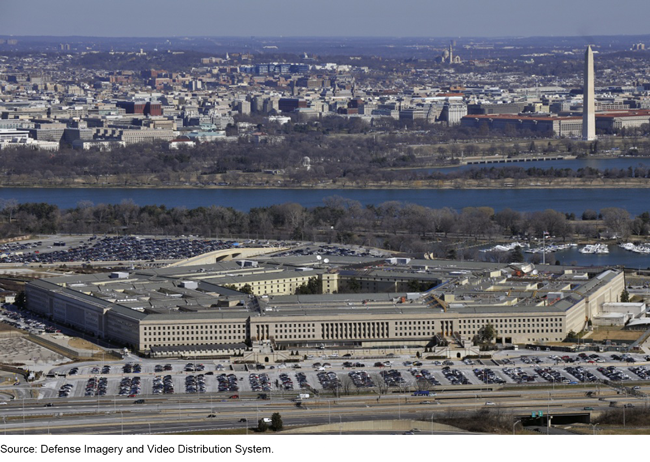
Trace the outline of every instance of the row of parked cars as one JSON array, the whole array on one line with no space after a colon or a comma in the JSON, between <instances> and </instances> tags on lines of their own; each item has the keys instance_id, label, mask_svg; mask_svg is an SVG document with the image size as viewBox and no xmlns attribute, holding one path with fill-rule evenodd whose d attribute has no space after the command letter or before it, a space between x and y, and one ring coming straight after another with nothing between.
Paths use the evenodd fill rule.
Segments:
<instances>
[{"instance_id":1,"label":"row of parked cars","mask_svg":"<svg viewBox=\"0 0 650 462\"><path fill-rule=\"evenodd\" d=\"M205 378L203 374L198 374L197 376L191 375L187 376L185 380L186 393L190 394L201 393L206 393L206 387Z\"/></svg>"},{"instance_id":2,"label":"row of parked cars","mask_svg":"<svg viewBox=\"0 0 650 462\"><path fill-rule=\"evenodd\" d=\"M58 394L59 397L68 397L72 391L74 387L72 384L63 384L60 388Z\"/></svg>"},{"instance_id":3,"label":"row of parked cars","mask_svg":"<svg viewBox=\"0 0 650 462\"><path fill-rule=\"evenodd\" d=\"M401 374L398 370L391 369L389 370L384 370L380 371L380 375L387 387L398 387L406 383L405 379L403 378Z\"/></svg>"},{"instance_id":4,"label":"row of parked cars","mask_svg":"<svg viewBox=\"0 0 650 462\"><path fill-rule=\"evenodd\" d=\"M574 377L581 382L595 382L599 379L592 373L581 366L574 367L570 366L565 368L565 371Z\"/></svg>"},{"instance_id":5,"label":"row of parked cars","mask_svg":"<svg viewBox=\"0 0 650 462\"><path fill-rule=\"evenodd\" d=\"M284 390L293 390L294 388L293 381L289 376L287 373L281 373L279 377L279 379L282 385L281 385Z\"/></svg>"},{"instance_id":6,"label":"row of parked cars","mask_svg":"<svg viewBox=\"0 0 650 462\"><path fill-rule=\"evenodd\" d=\"M371 388L375 386L375 385L369 374L365 371L351 371L348 375L351 379L354 385L358 388Z\"/></svg>"},{"instance_id":7,"label":"row of parked cars","mask_svg":"<svg viewBox=\"0 0 650 462\"><path fill-rule=\"evenodd\" d=\"M265 392L271 391L271 384L267 373L262 373L260 374L249 374L249 381L252 391L258 392L261 391L267 391Z\"/></svg>"},{"instance_id":8,"label":"row of parked cars","mask_svg":"<svg viewBox=\"0 0 650 462\"><path fill-rule=\"evenodd\" d=\"M306 389L311 388L307 380L306 374L301 372L297 372L299 373L296 373L296 379L301 389Z\"/></svg>"},{"instance_id":9,"label":"row of parked cars","mask_svg":"<svg viewBox=\"0 0 650 462\"><path fill-rule=\"evenodd\" d=\"M154 372L156 373L160 373L170 371L172 371L173 368L171 364L166 364L164 365L158 364L154 366Z\"/></svg>"},{"instance_id":10,"label":"row of parked cars","mask_svg":"<svg viewBox=\"0 0 650 462\"><path fill-rule=\"evenodd\" d=\"M650 370L646 369L646 367L644 366L635 366L627 368L629 369L629 370L644 380L650 380Z\"/></svg>"},{"instance_id":11,"label":"row of parked cars","mask_svg":"<svg viewBox=\"0 0 650 462\"><path fill-rule=\"evenodd\" d=\"M316 374L322 389L327 390L334 390L341 387L341 382L336 373L332 372L325 372L323 371Z\"/></svg>"},{"instance_id":12,"label":"row of parked cars","mask_svg":"<svg viewBox=\"0 0 650 462\"><path fill-rule=\"evenodd\" d=\"M184 371L189 372L200 372L205 370L205 368L204 364L187 363L184 368Z\"/></svg>"},{"instance_id":13,"label":"row of parked cars","mask_svg":"<svg viewBox=\"0 0 650 462\"><path fill-rule=\"evenodd\" d=\"M631 380L630 376L622 371L618 370L615 366L610 366L606 367L598 367L598 371L605 376L610 380L615 381L624 381Z\"/></svg>"},{"instance_id":14,"label":"row of parked cars","mask_svg":"<svg viewBox=\"0 0 650 462\"><path fill-rule=\"evenodd\" d=\"M165 375L164 377L156 376L153 381L153 394L174 394L174 388L173 379L171 375Z\"/></svg>"},{"instance_id":15,"label":"row of parked cars","mask_svg":"<svg viewBox=\"0 0 650 462\"><path fill-rule=\"evenodd\" d=\"M475 368L473 371L477 378L486 384L503 384L507 382L495 374L496 373L490 369L483 369Z\"/></svg>"},{"instance_id":16,"label":"row of parked cars","mask_svg":"<svg viewBox=\"0 0 650 462\"><path fill-rule=\"evenodd\" d=\"M536 373L549 382L556 383L570 383L569 379L563 376L562 376L560 372L552 368L548 367L544 368L540 367L536 367L534 370Z\"/></svg>"},{"instance_id":17,"label":"row of parked cars","mask_svg":"<svg viewBox=\"0 0 650 462\"><path fill-rule=\"evenodd\" d=\"M120 382L119 388L120 388L118 395L123 396L128 395L129 397L133 397L141 393L141 379L138 375L133 377L124 377Z\"/></svg>"},{"instance_id":18,"label":"row of parked cars","mask_svg":"<svg viewBox=\"0 0 650 462\"><path fill-rule=\"evenodd\" d=\"M87 384L86 382L85 396L95 396L97 395L102 396L106 395L108 380L104 377L98 378L100 379L92 378L88 379Z\"/></svg>"},{"instance_id":19,"label":"row of parked cars","mask_svg":"<svg viewBox=\"0 0 650 462\"><path fill-rule=\"evenodd\" d=\"M217 376L218 388L219 392L235 392L239 391L238 379L235 374L227 374L223 373Z\"/></svg>"},{"instance_id":20,"label":"row of parked cars","mask_svg":"<svg viewBox=\"0 0 650 462\"><path fill-rule=\"evenodd\" d=\"M514 367L512 368L508 367L504 367L502 370L504 374L511 378L515 383L530 383L535 381L535 376L530 374L524 370L520 367Z\"/></svg>"},{"instance_id":21,"label":"row of parked cars","mask_svg":"<svg viewBox=\"0 0 650 462\"><path fill-rule=\"evenodd\" d=\"M420 373L421 373L422 377L426 380L432 385L436 386L437 385L441 385L441 384L428 369L421 369ZM417 375L416 378L418 378Z\"/></svg>"},{"instance_id":22,"label":"row of parked cars","mask_svg":"<svg viewBox=\"0 0 650 462\"><path fill-rule=\"evenodd\" d=\"M468 378L459 370L450 368L449 366L442 367L442 372L446 379L453 385L467 385L471 384Z\"/></svg>"},{"instance_id":23,"label":"row of parked cars","mask_svg":"<svg viewBox=\"0 0 650 462\"><path fill-rule=\"evenodd\" d=\"M137 363L128 363L123 365L122 369L123 373L131 373L140 374L142 371L141 364Z\"/></svg>"},{"instance_id":24,"label":"row of parked cars","mask_svg":"<svg viewBox=\"0 0 650 462\"><path fill-rule=\"evenodd\" d=\"M90 373L94 375L103 374L109 374L111 370L111 366L110 365L106 365L101 368L101 369L97 366L92 367Z\"/></svg>"},{"instance_id":25,"label":"row of parked cars","mask_svg":"<svg viewBox=\"0 0 650 462\"><path fill-rule=\"evenodd\" d=\"M637 361L631 356L627 354L617 355L619 354L613 354L609 357L614 360L630 363L633 363Z\"/></svg>"}]
</instances>

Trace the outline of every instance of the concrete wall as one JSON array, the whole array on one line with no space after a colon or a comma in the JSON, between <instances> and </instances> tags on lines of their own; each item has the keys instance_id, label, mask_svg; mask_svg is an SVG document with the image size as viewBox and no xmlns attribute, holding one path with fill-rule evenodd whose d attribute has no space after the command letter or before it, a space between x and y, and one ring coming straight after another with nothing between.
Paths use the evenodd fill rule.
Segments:
<instances>
[{"instance_id":1,"label":"concrete wall","mask_svg":"<svg viewBox=\"0 0 650 462\"><path fill-rule=\"evenodd\" d=\"M419 429L422 433L435 432L464 432L466 431L451 426L432 422L413 420L385 420L383 421L369 421L351 422L335 423L311 427L306 427L289 430L282 433L299 434L329 433L344 432L402 432L414 429Z\"/></svg>"},{"instance_id":2,"label":"concrete wall","mask_svg":"<svg viewBox=\"0 0 650 462\"><path fill-rule=\"evenodd\" d=\"M92 352L73 349L60 344L49 340L39 336L29 334L28 336L29 340L35 343L53 351L60 354L73 359L80 358L89 358L93 356Z\"/></svg>"}]
</instances>

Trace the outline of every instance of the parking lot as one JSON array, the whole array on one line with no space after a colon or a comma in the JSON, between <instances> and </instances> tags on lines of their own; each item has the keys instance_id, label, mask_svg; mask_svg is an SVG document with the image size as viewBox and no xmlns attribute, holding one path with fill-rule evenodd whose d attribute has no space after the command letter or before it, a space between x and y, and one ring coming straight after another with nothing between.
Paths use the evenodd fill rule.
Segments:
<instances>
[{"instance_id":1,"label":"parking lot","mask_svg":"<svg viewBox=\"0 0 650 462\"><path fill-rule=\"evenodd\" d=\"M184 259L210 252L232 248L234 245L245 247L249 244L236 241L210 240L194 238L158 238L130 236L107 236L101 237L91 236L83 239L60 239L52 238L41 241L29 241L6 244L0 248L0 263L35 263L44 264L66 262L106 262L150 261Z\"/></svg>"},{"instance_id":2,"label":"parking lot","mask_svg":"<svg viewBox=\"0 0 650 462\"><path fill-rule=\"evenodd\" d=\"M503 385L520 383L535 384L569 385L607 380L633 381L646 380L650 375L650 370L644 366L613 359L608 355L602 355L603 365L590 364L575 355L571 355L568 362L557 364L555 358L538 356L539 362L533 361L529 364L519 358L510 360L508 365L482 360L466 364L460 361L447 361L445 365L439 361L365 362L334 359L305 361L299 364L257 365L238 366L235 371L227 361L192 362L173 360L156 362L151 360L104 364L87 364L76 366L62 366L54 369L45 386L43 396L52 397L63 391L62 397L104 396L109 397L139 397L162 395L216 394L224 398L238 398L240 393L247 393L248 397L278 395L289 399L304 391L349 393L357 391L375 393L380 388L405 392L418 389L432 389L437 386L451 388L460 385ZM646 358L641 355L634 355L635 362L645 362Z\"/></svg>"},{"instance_id":3,"label":"parking lot","mask_svg":"<svg viewBox=\"0 0 650 462\"><path fill-rule=\"evenodd\" d=\"M0 245L0 263L11 264L49 264L71 262L121 262L138 261L153 262L161 260L187 259L205 253L237 247L253 247L262 246L295 247L294 249L280 252L274 256L304 256L308 255L333 256L382 257L389 253L352 246L310 243L297 246L295 242L247 240L241 241L232 240L202 239L190 236L162 238L156 237L121 236L49 236L41 239L7 243Z\"/></svg>"}]
</instances>

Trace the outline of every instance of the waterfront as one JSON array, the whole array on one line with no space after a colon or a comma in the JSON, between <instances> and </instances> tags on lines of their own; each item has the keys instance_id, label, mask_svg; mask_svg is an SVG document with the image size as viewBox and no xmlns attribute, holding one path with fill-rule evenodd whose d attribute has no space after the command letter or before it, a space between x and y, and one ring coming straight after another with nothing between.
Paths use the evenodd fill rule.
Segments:
<instances>
[{"instance_id":1,"label":"waterfront","mask_svg":"<svg viewBox=\"0 0 650 462\"><path fill-rule=\"evenodd\" d=\"M523 160L514 162L459 165L439 168L413 169L416 171L430 173L434 172L449 173L474 169L512 167L510 168L520 167L524 169L534 168L547 169L570 169L576 171L581 168L586 168L588 167L600 170L613 169L621 169L636 168L643 165L646 168L650 168L650 159L642 157L616 157L614 158L580 158L564 160L536 161L525 161ZM514 159L507 159L511 161Z\"/></svg>"},{"instance_id":2,"label":"waterfront","mask_svg":"<svg viewBox=\"0 0 650 462\"><path fill-rule=\"evenodd\" d=\"M647 255L627 251L621 248L617 245L609 245L609 254L585 254L578 252L582 246L567 249L556 252L552 256L563 265L592 266L624 266L628 268L638 268L645 269L650 267L650 257ZM533 258L533 254L524 253L525 257L529 262ZM539 258L541 260L542 254L535 254L535 259Z\"/></svg>"},{"instance_id":3,"label":"waterfront","mask_svg":"<svg viewBox=\"0 0 650 462\"><path fill-rule=\"evenodd\" d=\"M76 188L1 188L0 199L14 199L21 203L30 202L45 202L63 208L75 208L80 201L89 201L95 204L118 204L125 200L131 200L138 205L164 205L169 208L183 206L189 208L216 206L232 207L245 212L252 208L290 202L298 203L305 207L322 206L324 197L339 196L358 201L365 205L376 205L389 201L412 203L433 208L449 207L458 210L472 206L491 206L497 211L507 208L523 212L552 209L580 216L587 209L599 210L608 207L624 208L632 215L637 215L650 209L650 189L639 188L619 189L528 189L461 190L403 189L182 189Z\"/></svg>"}]
</instances>

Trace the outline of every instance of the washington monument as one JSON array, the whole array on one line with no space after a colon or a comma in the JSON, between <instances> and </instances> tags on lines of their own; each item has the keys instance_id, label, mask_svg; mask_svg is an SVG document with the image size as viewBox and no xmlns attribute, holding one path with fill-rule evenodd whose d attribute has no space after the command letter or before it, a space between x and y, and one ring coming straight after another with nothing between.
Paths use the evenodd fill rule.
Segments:
<instances>
[{"instance_id":1,"label":"washington monument","mask_svg":"<svg viewBox=\"0 0 650 462\"><path fill-rule=\"evenodd\" d=\"M592 49L589 45L585 53L584 74L583 101L583 114L582 139L586 141L596 140L595 121L595 109L594 86L594 78L593 55Z\"/></svg>"}]
</instances>

